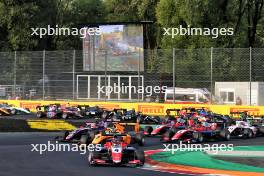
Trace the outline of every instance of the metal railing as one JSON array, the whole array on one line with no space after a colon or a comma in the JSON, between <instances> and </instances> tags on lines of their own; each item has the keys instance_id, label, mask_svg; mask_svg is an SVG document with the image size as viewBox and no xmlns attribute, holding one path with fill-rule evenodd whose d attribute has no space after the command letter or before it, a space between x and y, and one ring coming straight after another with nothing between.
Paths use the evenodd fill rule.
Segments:
<instances>
[{"instance_id":1,"label":"metal railing","mask_svg":"<svg viewBox=\"0 0 264 176\"><path fill-rule=\"evenodd\" d=\"M264 105L264 87L262 83L264 80L264 48L202 48L200 49L172 49L146 50L133 53L109 53L100 49L93 54L94 63L93 68L89 70L89 57L85 56L83 52L78 50L66 51L26 51L0 52L0 71L1 75L0 80L0 95L1 99L14 99L57 100L65 99L70 100L75 100L79 97L87 97L86 100L90 97L101 97L90 100L100 100L109 101L113 100L124 101L164 101L168 96L168 90L158 92L153 90L164 86L173 90L172 97L172 102L179 102L178 88L185 88L187 92L196 91L207 89L209 93L209 103L226 104ZM99 96L98 91L98 82L100 76L100 86L105 90L116 84L123 84L123 87L127 86L136 87L137 91L130 90L119 93L107 92ZM143 89L143 93L138 91L139 86ZM191 96L186 98L190 101L194 101ZM76 79L82 77L86 79Z\"/></svg>"}]
</instances>

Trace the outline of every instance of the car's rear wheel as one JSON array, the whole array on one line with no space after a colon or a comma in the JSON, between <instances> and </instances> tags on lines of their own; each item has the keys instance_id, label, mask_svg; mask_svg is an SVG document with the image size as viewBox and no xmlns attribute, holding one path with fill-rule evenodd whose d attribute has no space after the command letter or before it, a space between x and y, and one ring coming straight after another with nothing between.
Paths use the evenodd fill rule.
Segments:
<instances>
[{"instance_id":1,"label":"car's rear wheel","mask_svg":"<svg viewBox=\"0 0 264 176\"><path fill-rule=\"evenodd\" d=\"M230 132L226 129L222 130L220 133L220 137L225 140L228 141L230 140Z\"/></svg>"},{"instance_id":2,"label":"car's rear wheel","mask_svg":"<svg viewBox=\"0 0 264 176\"><path fill-rule=\"evenodd\" d=\"M259 131L263 136L264 134L264 126L260 126L262 127L259 127Z\"/></svg>"},{"instance_id":3,"label":"car's rear wheel","mask_svg":"<svg viewBox=\"0 0 264 176\"><path fill-rule=\"evenodd\" d=\"M253 131L250 129L249 128L248 138L253 138L254 136Z\"/></svg>"},{"instance_id":4,"label":"car's rear wheel","mask_svg":"<svg viewBox=\"0 0 264 176\"><path fill-rule=\"evenodd\" d=\"M173 137L175 133L171 130L169 130L164 134L164 138L168 138L169 140Z\"/></svg>"},{"instance_id":5,"label":"car's rear wheel","mask_svg":"<svg viewBox=\"0 0 264 176\"><path fill-rule=\"evenodd\" d=\"M204 140L204 138L202 134L198 132L193 132L193 137L197 142L202 143Z\"/></svg>"},{"instance_id":6,"label":"car's rear wheel","mask_svg":"<svg viewBox=\"0 0 264 176\"><path fill-rule=\"evenodd\" d=\"M90 144L93 140L96 134L95 131L91 131L87 132L87 134L81 136L80 140L80 144L85 144L86 145Z\"/></svg>"},{"instance_id":7,"label":"car's rear wheel","mask_svg":"<svg viewBox=\"0 0 264 176\"><path fill-rule=\"evenodd\" d=\"M146 132L147 132L148 135L151 135L152 130L153 132L153 127L151 126L146 126L144 130Z\"/></svg>"},{"instance_id":8,"label":"car's rear wheel","mask_svg":"<svg viewBox=\"0 0 264 176\"><path fill-rule=\"evenodd\" d=\"M243 131L243 138L245 139L250 138L250 132L251 130L247 128L246 127Z\"/></svg>"}]
</instances>

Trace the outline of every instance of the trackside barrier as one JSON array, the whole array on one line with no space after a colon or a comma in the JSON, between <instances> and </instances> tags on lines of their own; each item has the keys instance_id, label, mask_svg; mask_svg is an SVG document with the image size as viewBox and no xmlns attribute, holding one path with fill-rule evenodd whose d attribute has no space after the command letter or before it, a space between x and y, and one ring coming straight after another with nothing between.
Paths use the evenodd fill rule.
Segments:
<instances>
[{"instance_id":1,"label":"trackside barrier","mask_svg":"<svg viewBox=\"0 0 264 176\"><path fill-rule=\"evenodd\" d=\"M97 106L108 109L120 108L124 108L129 109L133 108L137 111L141 111L145 114L154 115L166 115L166 110L169 109L175 108L179 109L189 107L198 107L202 108L203 107L207 108L216 113L225 114L223 115L228 115L232 112L244 112L246 111L249 115L260 116L264 116L264 106L248 106L226 105L212 105L190 104L175 104L153 103L134 103L112 102L80 102L68 101L70 102L64 101L38 101L18 100L0 100L0 103L6 103L14 105L20 107L27 108L34 112L36 111L36 107L40 105L56 104L60 104L63 106L82 105Z\"/></svg>"}]
</instances>

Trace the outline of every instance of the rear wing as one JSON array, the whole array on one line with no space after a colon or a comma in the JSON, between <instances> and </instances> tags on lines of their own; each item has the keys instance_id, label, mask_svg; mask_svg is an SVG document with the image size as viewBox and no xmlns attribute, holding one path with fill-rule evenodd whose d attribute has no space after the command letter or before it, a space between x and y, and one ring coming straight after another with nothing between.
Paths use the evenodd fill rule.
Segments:
<instances>
[{"instance_id":1,"label":"rear wing","mask_svg":"<svg viewBox=\"0 0 264 176\"><path fill-rule=\"evenodd\" d=\"M140 129L140 124L138 123L132 123L118 122L113 122L114 126L116 123L117 125L118 123L117 128L118 126L119 125L123 127L125 128L123 128L125 132L134 132L139 133Z\"/></svg>"},{"instance_id":2,"label":"rear wing","mask_svg":"<svg viewBox=\"0 0 264 176\"><path fill-rule=\"evenodd\" d=\"M176 112L176 115L179 115L179 112L182 110L180 109L167 109L166 112L166 114L169 114L171 112Z\"/></svg>"},{"instance_id":3,"label":"rear wing","mask_svg":"<svg viewBox=\"0 0 264 176\"><path fill-rule=\"evenodd\" d=\"M43 108L44 110L48 109L48 107L55 105L55 106L60 107L62 106L59 104L50 104L48 105L42 105L36 106L36 109L37 111L41 111Z\"/></svg>"},{"instance_id":4,"label":"rear wing","mask_svg":"<svg viewBox=\"0 0 264 176\"><path fill-rule=\"evenodd\" d=\"M117 108L113 109L114 112L118 112L121 111L123 114L123 112L127 112L127 109L121 108Z\"/></svg>"},{"instance_id":5,"label":"rear wing","mask_svg":"<svg viewBox=\"0 0 264 176\"><path fill-rule=\"evenodd\" d=\"M38 111L45 110L50 106L48 105L42 105L40 106L36 106L36 110Z\"/></svg>"}]
</instances>

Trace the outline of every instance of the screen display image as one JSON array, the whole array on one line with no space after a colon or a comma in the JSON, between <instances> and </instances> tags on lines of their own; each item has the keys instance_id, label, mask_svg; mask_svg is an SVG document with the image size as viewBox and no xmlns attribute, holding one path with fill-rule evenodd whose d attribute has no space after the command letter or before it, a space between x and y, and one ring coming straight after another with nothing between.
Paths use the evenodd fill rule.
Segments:
<instances>
[{"instance_id":1,"label":"screen display image","mask_svg":"<svg viewBox=\"0 0 264 176\"><path fill-rule=\"evenodd\" d=\"M107 68L107 71L139 71L137 70L144 71L143 37L143 25L133 25L129 24L127 25L100 25L100 35L87 35L83 40L83 47L84 67L84 71L103 71ZM107 65L107 67L104 66Z\"/></svg>"}]
</instances>

